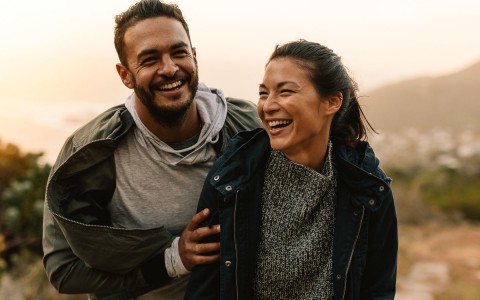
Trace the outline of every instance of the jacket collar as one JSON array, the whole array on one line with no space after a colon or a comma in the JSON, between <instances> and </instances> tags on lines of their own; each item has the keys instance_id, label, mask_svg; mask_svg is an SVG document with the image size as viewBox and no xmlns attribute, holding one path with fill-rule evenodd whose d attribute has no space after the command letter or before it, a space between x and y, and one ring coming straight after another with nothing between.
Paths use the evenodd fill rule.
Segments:
<instances>
[{"instance_id":1,"label":"jacket collar","mask_svg":"<svg viewBox=\"0 0 480 300\"><path fill-rule=\"evenodd\" d=\"M239 133L231 140L228 148L212 170L210 184L226 197L232 196L241 186L247 182L256 174L260 172L263 174L270 150L270 143L267 133L262 129L256 129L252 131ZM380 163L369 144L365 142L359 145L356 149L348 148L342 145L333 145L335 165L342 183L357 196L352 200L356 206L361 205L372 211L376 211L381 205L384 200L390 194L389 179L378 167Z\"/></svg>"},{"instance_id":2,"label":"jacket collar","mask_svg":"<svg viewBox=\"0 0 480 300\"><path fill-rule=\"evenodd\" d=\"M342 182L351 191L357 196L352 201L358 205L362 205L371 211L375 211L380 208L385 198L389 196L391 192L389 184L391 180L383 172L379 167L379 161L376 157L373 150L367 142L364 142L354 149L346 147L342 145L334 145L334 152L337 171Z\"/></svg>"},{"instance_id":3,"label":"jacket collar","mask_svg":"<svg viewBox=\"0 0 480 300\"><path fill-rule=\"evenodd\" d=\"M231 139L227 148L221 157L217 160L216 165L211 172L210 184L226 197L231 195L259 171L264 169L270 149L270 143L267 134L261 127L254 130L239 133Z\"/></svg>"}]
</instances>

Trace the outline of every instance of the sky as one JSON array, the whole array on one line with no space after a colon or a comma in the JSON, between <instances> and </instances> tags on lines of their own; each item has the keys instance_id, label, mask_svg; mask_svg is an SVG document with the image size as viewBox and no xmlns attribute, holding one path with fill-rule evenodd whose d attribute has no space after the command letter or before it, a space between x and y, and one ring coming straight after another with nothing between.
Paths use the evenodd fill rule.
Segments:
<instances>
[{"instance_id":1,"label":"sky","mask_svg":"<svg viewBox=\"0 0 480 300\"><path fill-rule=\"evenodd\" d=\"M241 1L219 0L178 0L173 2L179 5L189 25L193 45L197 52L200 80L210 86L222 89L226 95L256 101L265 63L276 44L303 38L324 44L340 55L358 83L362 94L384 85L419 76L438 76L460 70L480 60L480 1L476 0L339 0L335 1L299 0L292 1L268 0L247 0ZM122 103L131 92L119 80L115 67L118 60L113 44L114 16L128 8L136 1L118 0L84 0L80 1L52 0L37 1L33 0L13 1L0 0L0 140L17 144L26 151L45 152L45 159L50 162L54 159L66 137L87 120L113 105Z\"/></svg>"}]
</instances>

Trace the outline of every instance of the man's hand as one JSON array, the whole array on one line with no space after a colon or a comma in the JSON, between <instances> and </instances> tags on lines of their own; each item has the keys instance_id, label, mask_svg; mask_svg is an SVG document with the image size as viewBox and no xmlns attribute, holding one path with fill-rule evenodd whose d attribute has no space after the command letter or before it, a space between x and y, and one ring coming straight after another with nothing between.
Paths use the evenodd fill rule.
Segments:
<instances>
[{"instance_id":1,"label":"man's hand","mask_svg":"<svg viewBox=\"0 0 480 300\"><path fill-rule=\"evenodd\" d=\"M192 270L194 266L201 264L209 264L218 260L220 256L219 252L220 248L220 242L212 243L197 243L204 238L220 232L220 225L215 225L210 228L208 227L198 227L201 222L206 219L210 212L209 209L205 209L194 215L180 237L178 244L180 257L185 268L190 271ZM215 254L204 255L205 253L217 253Z\"/></svg>"}]
</instances>

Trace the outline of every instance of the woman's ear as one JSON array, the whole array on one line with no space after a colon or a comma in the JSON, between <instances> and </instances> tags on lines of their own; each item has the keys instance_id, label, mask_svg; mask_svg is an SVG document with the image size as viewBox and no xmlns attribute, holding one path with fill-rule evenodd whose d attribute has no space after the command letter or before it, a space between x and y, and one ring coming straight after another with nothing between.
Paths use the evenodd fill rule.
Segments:
<instances>
[{"instance_id":1,"label":"woman's ear","mask_svg":"<svg viewBox=\"0 0 480 300\"><path fill-rule=\"evenodd\" d=\"M343 96L341 92L336 92L328 98L328 104L327 113L332 114L334 114L339 111L342 105L343 100Z\"/></svg>"},{"instance_id":2,"label":"woman's ear","mask_svg":"<svg viewBox=\"0 0 480 300\"><path fill-rule=\"evenodd\" d=\"M116 69L123 83L127 88L132 89L134 86L131 75L130 71L124 66L122 64L118 63L117 65L116 63Z\"/></svg>"}]
</instances>

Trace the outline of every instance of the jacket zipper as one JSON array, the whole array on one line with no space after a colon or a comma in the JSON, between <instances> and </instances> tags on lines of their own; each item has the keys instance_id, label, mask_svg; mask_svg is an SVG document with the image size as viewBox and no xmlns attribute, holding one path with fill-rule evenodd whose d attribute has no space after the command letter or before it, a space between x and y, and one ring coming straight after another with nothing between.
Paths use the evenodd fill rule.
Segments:
<instances>
[{"instance_id":1,"label":"jacket zipper","mask_svg":"<svg viewBox=\"0 0 480 300\"><path fill-rule=\"evenodd\" d=\"M235 255L236 259L235 266L235 273L236 299L238 300L239 298L238 276L238 249L236 235L236 216L238 199L238 195L239 191L237 190L235 195L234 214L234 235Z\"/></svg>"},{"instance_id":2,"label":"jacket zipper","mask_svg":"<svg viewBox=\"0 0 480 300\"><path fill-rule=\"evenodd\" d=\"M351 265L352 260L354 251L359 237L362 226L364 216L365 208L366 207L362 206L362 212L358 229L357 234L354 241L353 247L350 254L349 260L347 266L347 268L344 275L344 285L343 294L341 299L343 300L345 297L347 281L347 277L348 271Z\"/></svg>"}]
</instances>

